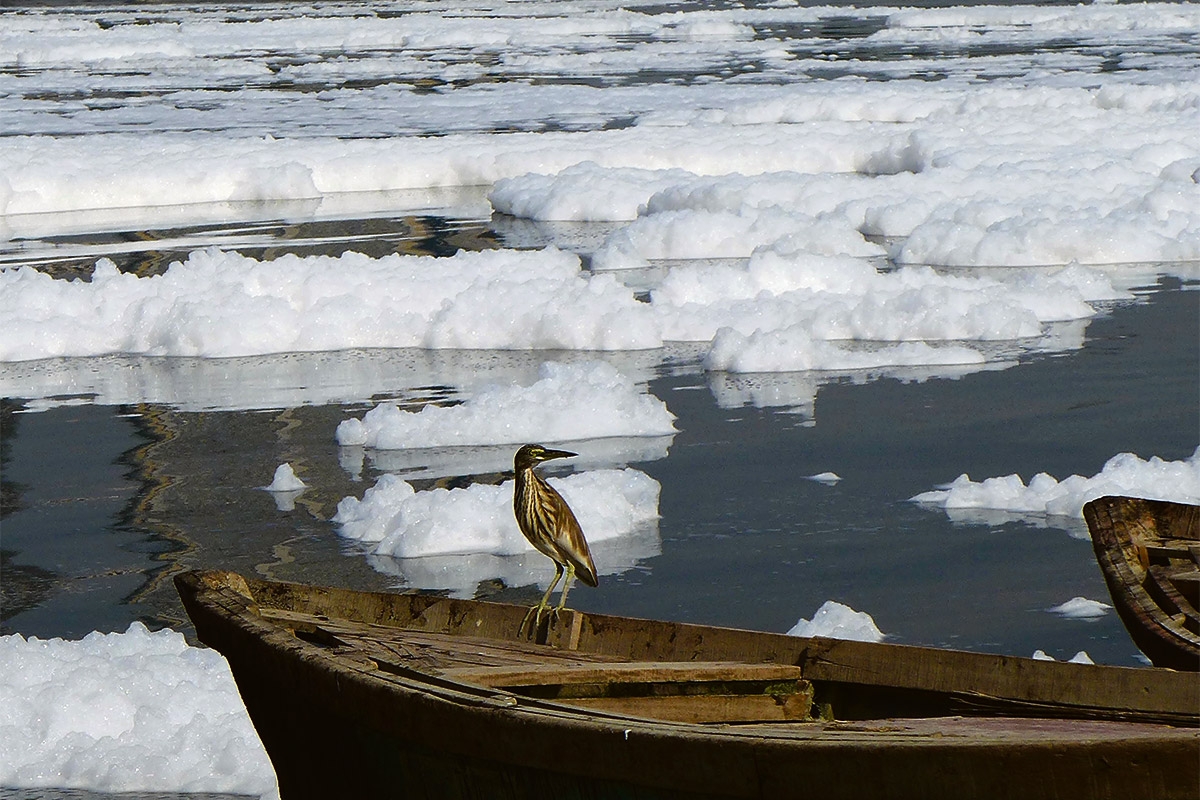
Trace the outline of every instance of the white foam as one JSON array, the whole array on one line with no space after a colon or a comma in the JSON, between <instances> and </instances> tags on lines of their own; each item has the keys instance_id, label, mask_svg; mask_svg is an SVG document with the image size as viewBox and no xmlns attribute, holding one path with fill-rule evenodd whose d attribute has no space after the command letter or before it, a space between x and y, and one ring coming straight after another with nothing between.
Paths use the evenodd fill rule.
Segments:
<instances>
[{"instance_id":1,"label":"white foam","mask_svg":"<svg viewBox=\"0 0 1200 800\"><path fill-rule=\"evenodd\" d=\"M214 250L196 252L158 276L144 278L119 272L110 261L100 261L90 282L54 279L29 267L0 273L0 360L127 353L210 357L368 347L539 349L636 349L661 345L649 310L609 276L581 275L576 257L551 249L538 252L494 251L460 253L450 258L391 256L375 259L351 252L338 258L285 255L268 262Z\"/></svg>"},{"instance_id":2,"label":"white foam","mask_svg":"<svg viewBox=\"0 0 1200 800\"><path fill-rule=\"evenodd\" d=\"M525 218L543 220L565 220L582 222L636 219L647 198L660 188L670 187L693 178L692 174L682 169L652 170L629 168L603 168L594 162L588 161L573 165L553 175L531 174L498 180L488 196L493 208L497 212Z\"/></svg>"},{"instance_id":3,"label":"white foam","mask_svg":"<svg viewBox=\"0 0 1200 800\"><path fill-rule=\"evenodd\" d=\"M498 485L476 484L463 488L415 491L411 485L394 475L385 475L359 499L350 496L340 501L334 520L341 536L367 544L369 554L400 559L479 555L500 557L538 555L531 563L541 568L537 578L547 586L552 573L545 572L546 558L537 554L518 529L512 511L513 481ZM658 518L659 483L640 471L626 468L621 470L597 470L549 479L574 510L590 545L636 535ZM602 575L628 568L628 564L603 561L599 548L595 552L597 571ZM456 577L453 585L425 585L421 588L463 588ZM426 575L442 578L443 574L432 572Z\"/></svg>"},{"instance_id":4,"label":"white foam","mask_svg":"<svg viewBox=\"0 0 1200 800\"><path fill-rule=\"evenodd\" d=\"M1081 518L1083 505L1090 500L1107 495L1126 495L1196 504L1200 502L1200 447L1192 456L1182 461L1165 461L1156 456L1143 460L1133 453L1123 453L1110 458L1099 473L1090 477L1072 475L1060 481L1045 473L1036 474L1027 485L1017 474L974 482L965 473L941 488L916 495L910 500L947 509L996 509L1009 512Z\"/></svg>"},{"instance_id":5,"label":"white foam","mask_svg":"<svg viewBox=\"0 0 1200 800\"><path fill-rule=\"evenodd\" d=\"M336 434L339 445L361 445L381 449L399 449L534 442L555 442L623 436L657 436L675 433L674 418L662 401L640 389L608 363L561 364L546 361L539 370L539 380L529 386L493 386L482 389L455 406L425 405L419 412L404 411L394 404L380 404L361 419L348 419L339 424Z\"/></svg>"},{"instance_id":6,"label":"white foam","mask_svg":"<svg viewBox=\"0 0 1200 800\"><path fill-rule=\"evenodd\" d=\"M787 241L756 251L746 265L708 264L672 269L653 292L651 305L635 301L633 291L608 275L582 272L576 257L557 250L464 252L449 258L392 256L375 259L351 252L337 258L284 256L268 262L216 250L198 251L154 278L120 273L110 261L100 261L91 282L56 279L27 267L0 274L0 361L117 354L223 357L360 348L633 350L659 348L664 340L713 341L707 364L712 369L736 371L838 370L890 366L980 364L985 356L961 344L933 347L920 342L1030 340L1044 335L1050 322L1087 319L1096 313L1092 301L1129 297L1102 273L1081 267L971 276L942 276L925 267L883 273L853 257L813 255ZM825 341L913 342L901 347L850 347Z\"/></svg>"},{"instance_id":7,"label":"white foam","mask_svg":"<svg viewBox=\"0 0 1200 800\"><path fill-rule=\"evenodd\" d=\"M0 785L11 788L56 787L111 792L224 792L278 798L273 769L246 712L226 661L216 651L189 647L181 634L168 630L152 633L137 621L124 633L92 633L78 641L27 639L19 635L0 637Z\"/></svg>"},{"instance_id":8,"label":"white foam","mask_svg":"<svg viewBox=\"0 0 1200 800\"><path fill-rule=\"evenodd\" d=\"M883 640L885 636L876 625L869 613L856 611L848 606L831 600L823 603L810 621L802 618L787 633L794 636L807 637L820 636L858 641L878 642Z\"/></svg>"},{"instance_id":9,"label":"white foam","mask_svg":"<svg viewBox=\"0 0 1200 800\"><path fill-rule=\"evenodd\" d=\"M1079 651L1068 660L1068 663L1087 664L1094 664L1094 662L1086 651ZM1032 659L1044 661L1057 661L1053 657L1047 654L1044 650L1038 649L1032 654Z\"/></svg>"},{"instance_id":10,"label":"white foam","mask_svg":"<svg viewBox=\"0 0 1200 800\"><path fill-rule=\"evenodd\" d=\"M1077 596L1065 602L1048 610L1053 613L1072 619L1092 619L1104 616L1113 606L1102 602L1088 599L1081 596Z\"/></svg>"},{"instance_id":11,"label":"white foam","mask_svg":"<svg viewBox=\"0 0 1200 800\"><path fill-rule=\"evenodd\" d=\"M272 482L264 488L271 492L292 492L304 489L308 486L296 475L292 466L288 463L279 464L274 473Z\"/></svg>"}]
</instances>

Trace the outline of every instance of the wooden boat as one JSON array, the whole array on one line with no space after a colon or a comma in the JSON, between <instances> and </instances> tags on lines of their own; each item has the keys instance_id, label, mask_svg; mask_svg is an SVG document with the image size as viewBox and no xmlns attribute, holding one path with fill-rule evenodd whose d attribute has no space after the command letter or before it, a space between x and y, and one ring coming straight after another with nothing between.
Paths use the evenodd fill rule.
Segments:
<instances>
[{"instance_id":1,"label":"wooden boat","mask_svg":"<svg viewBox=\"0 0 1200 800\"><path fill-rule=\"evenodd\" d=\"M1084 510L1095 552L1115 606L1135 643L1155 666L1179 670L1200 671L1200 506L1128 497L1108 496L1086 503Z\"/></svg>"},{"instance_id":2,"label":"wooden boat","mask_svg":"<svg viewBox=\"0 0 1200 800\"><path fill-rule=\"evenodd\" d=\"M308 797L517 798L1063 798L1194 798L1200 781L1200 685L1193 676L1160 669L1093 666L906 646L811 638L568 611L530 639L517 634L527 608L419 594L370 593L256 580L225 571L183 573L174 579L200 639L226 655L254 724L276 768L284 800Z\"/></svg>"}]
</instances>

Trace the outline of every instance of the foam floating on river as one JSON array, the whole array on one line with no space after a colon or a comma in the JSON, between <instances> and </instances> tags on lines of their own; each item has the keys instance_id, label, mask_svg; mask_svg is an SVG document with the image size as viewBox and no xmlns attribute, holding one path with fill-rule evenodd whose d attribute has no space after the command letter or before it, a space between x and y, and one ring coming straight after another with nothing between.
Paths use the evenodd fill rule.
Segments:
<instances>
[{"instance_id":1,"label":"foam floating on river","mask_svg":"<svg viewBox=\"0 0 1200 800\"><path fill-rule=\"evenodd\" d=\"M364 543L372 554L404 558L481 553L505 556L533 552L533 548L519 531L512 513L513 481L507 481L499 485L477 484L461 488L418 491L397 476L386 474L359 499L349 496L340 502L333 520L342 536ZM628 468L619 470L595 470L548 480L570 503L590 544L627 536L658 518L659 483L644 473ZM603 575L605 565L597 563Z\"/></svg>"},{"instance_id":2,"label":"foam floating on river","mask_svg":"<svg viewBox=\"0 0 1200 800\"><path fill-rule=\"evenodd\" d=\"M417 412L404 411L393 403L384 403L367 412L362 419L353 418L340 423L335 434L341 446L359 445L380 449L393 449L567 441L613 437L637 437L675 434L674 416L662 401L644 391L607 363L567 364L546 361L539 369L539 379L530 386L495 386L482 389L460 404L449 406L427 405Z\"/></svg>"},{"instance_id":3,"label":"foam floating on river","mask_svg":"<svg viewBox=\"0 0 1200 800\"><path fill-rule=\"evenodd\" d=\"M274 474L272 482L264 488L270 492L297 492L308 487L295 473L293 468L289 463L279 464Z\"/></svg>"},{"instance_id":4,"label":"foam floating on river","mask_svg":"<svg viewBox=\"0 0 1200 800\"><path fill-rule=\"evenodd\" d=\"M1095 664L1090 655L1085 651L1081 650L1069 659L1067 663L1088 664ZM1056 659L1046 653L1044 650L1038 649L1031 656L1032 660L1051 661L1056 661Z\"/></svg>"},{"instance_id":5,"label":"foam floating on river","mask_svg":"<svg viewBox=\"0 0 1200 800\"><path fill-rule=\"evenodd\" d=\"M944 487L915 495L911 501L947 509L992 509L1012 512L1081 518L1083 507L1089 500L1108 495L1127 495L1195 504L1200 503L1200 447L1190 457L1181 461L1165 461L1157 456L1144 460L1132 453L1118 454L1107 461L1099 473L1090 477L1073 475L1060 481L1045 473L1036 474L1027 485L1017 474L974 482L965 473Z\"/></svg>"},{"instance_id":6,"label":"foam floating on river","mask_svg":"<svg viewBox=\"0 0 1200 800\"><path fill-rule=\"evenodd\" d=\"M0 638L0 786L11 788L55 787L110 792L206 792L278 797L274 771L244 707L226 660L216 651L188 646L181 634L170 630L151 631L136 621L123 633L91 633L79 641L27 639L17 634Z\"/></svg>"},{"instance_id":7,"label":"foam floating on river","mask_svg":"<svg viewBox=\"0 0 1200 800\"><path fill-rule=\"evenodd\" d=\"M1109 604L1085 598L1081 596L1077 596L1059 605L1048 609L1052 613L1058 614L1066 618L1075 619L1095 619L1103 616L1113 607Z\"/></svg>"},{"instance_id":8,"label":"foam floating on river","mask_svg":"<svg viewBox=\"0 0 1200 800\"><path fill-rule=\"evenodd\" d=\"M610 276L581 273L578 257L551 248L533 252L506 251L462 252L450 257L392 255L376 258L350 252L339 257L286 255L267 261L213 249L193 252L183 261L172 263L162 275L144 277L122 272L108 259L98 262L90 281L57 279L28 267L0 272L0 361L123 353L154 355L218 357L370 347L414 348L620 350L656 348L662 343L650 310Z\"/></svg>"},{"instance_id":9,"label":"foam floating on river","mask_svg":"<svg viewBox=\"0 0 1200 800\"><path fill-rule=\"evenodd\" d=\"M786 633L793 636L808 637L820 636L858 641L879 642L886 638L877 626L870 614L855 610L844 604L829 600L822 604L810 621L802 618Z\"/></svg>"}]
</instances>

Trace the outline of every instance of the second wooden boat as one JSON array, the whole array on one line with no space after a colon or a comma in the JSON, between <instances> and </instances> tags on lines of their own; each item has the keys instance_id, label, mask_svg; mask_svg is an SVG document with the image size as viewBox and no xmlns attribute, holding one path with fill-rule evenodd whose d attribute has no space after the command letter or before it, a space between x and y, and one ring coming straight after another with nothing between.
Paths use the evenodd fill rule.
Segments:
<instances>
[{"instance_id":1,"label":"second wooden boat","mask_svg":"<svg viewBox=\"0 0 1200 800\"><path fill-rule=\"evenodd\" d=\"M1094 500L1084 505L1084 515L1091 533L1094 549L1116 609L1135 643L1155 666L1194 672L1200 671L1200 506L1130 497L1110 496Z\"/></svg>"}]
</instances>

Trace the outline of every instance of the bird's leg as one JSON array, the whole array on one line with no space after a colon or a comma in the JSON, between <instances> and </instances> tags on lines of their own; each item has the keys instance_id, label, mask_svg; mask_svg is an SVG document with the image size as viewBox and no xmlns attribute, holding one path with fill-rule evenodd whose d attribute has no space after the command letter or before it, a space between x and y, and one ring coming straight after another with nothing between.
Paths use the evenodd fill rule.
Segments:
<instances>
[{"instance_id":1,"label":"bird's leg","mask_svg":"<svg viewBox=\"0 0 1200 800\"><path fill-rule=\"evenodd\" d=\"M552 582L539 603L529 609L519 629L518 636L523 632L530 621L530 617L534 617L534 625L530 634L534 634L540 626L542 617L545 612L551 596L563 574L563 567L555 562L556 573Z\"/></svg>"},{"instance_id":2,"label":"bird's leg","mask_svg":"<svg viewBox=\"0 0 1200 800\"><path fill-rule=\"evenodd\" d=\"M536 622L536 627L540 627L541 620L546 610L553 592L560 580L563 576L564 572L562 565L555 562L555 566L556 572L553 580L537 607Z\"/></svg>"},{"instance_id":3,"label":"bird's leg","mask_svg":"<svg viewBox=\"0 0 1200 800\"><path fill-rule=\"evenodd\" d=\"M566 600L570 585L575 576L575 566L569 562L566 568L566 578L564 582L562 591L559 602L553 613L557 621L560 612L565 608Z\"/></svg>"}]
</instances>

